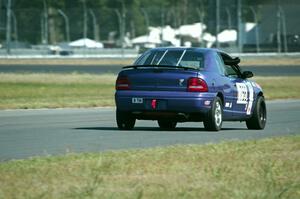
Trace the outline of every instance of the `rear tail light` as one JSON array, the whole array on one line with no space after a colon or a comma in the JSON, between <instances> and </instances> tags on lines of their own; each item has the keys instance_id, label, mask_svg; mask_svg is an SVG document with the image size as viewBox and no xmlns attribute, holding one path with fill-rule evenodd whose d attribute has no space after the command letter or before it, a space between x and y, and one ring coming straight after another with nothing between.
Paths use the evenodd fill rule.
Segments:
<instances>
[{"instance_id":1,"label":"rear tail light","mask_svg":"<svg viewBox=\"0 0 300 199\"><path fill-rule=\"evenodd\" d=\"M194 77L193 77L188 80L188 85L187 90L190 92L208 92L208 87L205 81L202 79Z\"/></svg>"},{"instance_id":2,"label":"rear tail light","mask_svg":"<svg viewBox=\"0 0 300 199\"><path fill-rule=\"evenodd\" d=\"M127 77L128 76L118 76L117 80L116 81L116 90L129 90L130 88L130 83Z\"/></svg>"}]
</instances>

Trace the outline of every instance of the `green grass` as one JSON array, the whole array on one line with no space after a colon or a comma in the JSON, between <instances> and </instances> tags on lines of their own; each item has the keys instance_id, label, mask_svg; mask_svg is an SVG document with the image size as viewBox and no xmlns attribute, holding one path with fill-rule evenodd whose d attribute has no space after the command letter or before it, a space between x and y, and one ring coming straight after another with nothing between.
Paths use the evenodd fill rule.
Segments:
<instances>
[{"instance_id":1,"label":"green grass","mask_svg":"<svg viewBox=\"0 0 300 199\"><path fill-rule=\"evenodd\" d=\"M68 75L56 74L0 74L0 109L15 108L46 108L69 107L85 107L108 106L114 106L114 91L115 75L99 75L77 74L66 74Z\"/></svg>"},{"instance_id":2,"label":"green grass","mask_svg":"<svg viewBox=\"0 0 300 199\"><path fill-rule=\"evenodd\" d=\"M111 74L103 75L77 74L0 74L0 109L10 109L19 108L23 109L30 108L47 108L70 107L86 107L109 106L114 106L114 85L116 76ZM267 99L300 98L300 77L256 77L255 79L263 88Z\"/></svg>"},{"instance_id":3,"label":"green grass","mask_svg":"<svg viewBox=\"0 0 300 199\"><path fill-rule=\"evenodd\" d=\"M299 99L300 97L300 76L290 76L292 77L287 76L283 76L281 77L256 77L252 79L256 81L256 82L260 84L263 89L265 95L267 99L284 99L288 98L293 99Z\"/></svg>"},{"instance_id":4,"label":"green grass","mask_svg":"<svg viewBox=\"0 0 300 199\"><path fill-rule=\"evenodd\" d=\"M288 136L286 137L276 138L254 141L225 142L220 144L173 146L162 148L83 154L68 154L64 156L37 158L0 163L0 198L136 198L238 198L300 198L300 136Z\"/></svg>"}]
</instances>

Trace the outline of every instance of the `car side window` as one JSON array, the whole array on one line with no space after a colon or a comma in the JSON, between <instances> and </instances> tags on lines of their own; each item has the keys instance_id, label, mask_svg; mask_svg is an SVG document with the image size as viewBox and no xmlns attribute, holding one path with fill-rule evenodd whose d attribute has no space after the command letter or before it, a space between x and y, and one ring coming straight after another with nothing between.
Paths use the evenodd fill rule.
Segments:
<instances>
[{"instance_id":1,"label":"car side window","mask_svg":"<svg viewBox=\"0 0 300 199\"><path fill-rule=\"evenodd\" d=\"M237 78L239 77L238 71L234 68L236 66L228 64L227 65L228 61L226 61L226 58L229 59L231 58L227 55L225 54L221 54L223 55L218 55L221 57L223 65L222 65L224 69L224 72L225 76Z\"/></svg>"},{"instance_id":2,"label":"car side window","mask_svg":"<svg viewBox=\"0 0 300 199\"><path fill-rule=\"evenodd\" d=\"M217 52L215 55L215 59L217 63L217 67L220 74L222 75L226 75L226 71L225 71L223 59L221 57Z\"/></svg>"},{"instance_id":3,"label":"car side window","mask_svg":"<svg viewBox=\"0 0 300 199\"><path fill-rule=\"evenodd\" d=\"M233 66L229 65L225 65L225 72L226 76L233 77L237 78L238 77L238 73L233 69Z\"/></svg>"}]
</instances>

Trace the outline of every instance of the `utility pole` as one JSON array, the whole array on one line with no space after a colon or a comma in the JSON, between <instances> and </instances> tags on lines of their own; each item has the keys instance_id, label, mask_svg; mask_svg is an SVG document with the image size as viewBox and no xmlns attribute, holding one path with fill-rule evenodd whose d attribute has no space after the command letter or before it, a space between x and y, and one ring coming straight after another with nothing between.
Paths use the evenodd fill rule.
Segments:
<instances>
[{"instance_id":1,"label":"utility pole","mask_svg":"<svg viewBox=\"0 0 300 199\"><path fill-rule=\"evenodd\" d=\"M283 32L283 36L284 52L288 53L286 52L288 52L287 40L287 36L286 23L286 19L284 9L283 11L282 6L280 6L281 17L282 23Z\"/></svg>"},{"instance_id":2,"label":"utility pole","mask_svg":"<svg viewBox=\"0 0 300 199\"><path fill-rule=\"evenodd\" d=\"M83 2L83 37L84 39L87 38L87 13L86 0L81 1Z\"/></svg>"},{"instance_id":3,"label":"utility pole","mask_svg":"<svg viewBox=\"0 0 300 199\"><path fill-rule=\"evenodd\" d=\"M253 15L255 24L256 24L255 35L256 33L256 50L258 54L260 51L260 45L259 47L260 43L259 38L258 22L257 15L254 8L251 6L250 9Z\"/></svg>"},{"instance_id":4,"label":"utility pole","mask_svg":"<svg viewBox=\"0 0 300 199\"><path fill-rule=\"evenodd\" d=\"M220 48L219 40L218 35L220 31L220 1L218 0L216 0L216 47L219 48Z\"/></svg>"},{"instance_id":5,"label":"utility pole","mask_svg":"<svg viewBox=\"0 0 300 199\"><path fill-rule=\"evenodd\" d=\"M238 48L240 53L244 52L243 51L243 37L242 22L242 15L241 11L242 3L241 1L243 0L237 0L237 14L238 36Z\"/></svg>"},{"instance_id":6,"label":"utility pole","mask_svg":"<svg viewBox=\"0 0 300 199\"><path fill-rule=\"evenodd\" d=\"M122 33L121 37L123 38L121 38L122 44L122 49L124 49L125 45L125 40L126 24L126 10L124 0L122 0L122 23L123 21L122 26L122 30L121 34Z\"/></svg>"},{"instance_id":7,"label":"utility pole","mask_svg":"<svg viewBox=\"0 0 300 199\"><path fill-rule=\"evenodd\" d=\"M228 7L227 6L225 10L227 14L228 28L229 30L232 29L232 22L231 15L230 11Z\"/></svg>"},{"instance_id":8,"label":"utility pole","mask_svg":"<svg viewBox=\"0 0 300 199\"><path fill-rule=\"evenodd\" d=\"M121 39L122 32L121 34L122 30L122 19L120 11L117 9L114 10L117 16L119 25L119 39L121 43L122 37Z\"/></svg>"},{"instance_id":9,"label":"utility pole","mask_svg":"<svg viewBox=\"0 0 300 199\"><path fill-rule=\"evenodd\" d=\"M175 8L172 9L171 10L170 8L169 13L171 13L172 16L173 14L173 20L174 18L173 23L174 27L176 28L180 27L178 26L178 22L177 18L178 18L176 14Z\"/></svg>"},{"instance_id":10,"label":"utility pole","mask_svg":"<svg viewBox=\"0 0 300 199\"><path fill-rule=\"evenodd\" d=\"M2 8L2 1L0 0L0 8ZM4 29L4 27L0 26L0 30ZM0 22L2 17L0 13L0 15Z\"/></svg>"},{"instance_id":11,"label":"utility pole","mask_svg":"<svg viewBox=\"0 0 300 199\"><path fill-rule=\"evenodd\" d=\"M161 7L161 32L160 36L161 42L161 44L164 38L163 31L163 29L165 24L164 15L164 9L162 5ZM181 39L180 42L181 44Z\"/></svg>"},{"instance_id":12,"label":"utility pole","mask_svg":"<svg viewBox=\"0 0 300 199\"><path fill-rule=\"evenodd\" d=\"M277 52L280 53L281 53L282 50L281 49L282 44L281 39L281 19L280 4L280 0L277 0Z\"/></svg>"},{"instance_id":13,"label":"utility pole","mask_svg":"<svg viewBox=\"0 0 300 199\"><path fill-rule=\"evenodd\" d=\"M122 15L118 9L115 9L115 12L118 18L119 26L119 39L121 43L121 53L123 58L124 54L124 34L123 30L124 32L123 27L124 27L123 23L125 23L122 16L123 14Z\"/></svg>"},{"instance_id":14,"label":"utility pole","mask_svg":"<svg viewBox=\"0 0 300 199\"><path fill-rule=\"evenodd\" d=\"M203 28L204 20L204 10L202 6L203 6L201 3L201 9L197 8L197 11L200 21L201 34L199 40L201 42L200 45L201 47L205 47L203 45L203 38L204 26Z\"/></svg>"},{"instance_id":15,"label":"utility pole","mask_svg":"<svg viewBox=\"0 0 300 199\"><path fill-rule=\"evenodd\" d=\"M46 45L48 45L48 10L46 0L43 0L44 8L44 24L45 22L44 27L44 32L45 34L43 43Z\"/></svg>"},{"instance_id":16,"label":"utility pole","mask_svg":"<svg viewBox=\"0 0 300 199\"><path fill-rule=\"evenodd\" d=\"M143 8L141 8L141 12L143 13L146 25L147 31L147 39L149 43L149 38L150 34L149 27L150 26L149 17L147 11Z\"/></svg>"},{"instance_id":17,"label":"utility pole","mask_svg":"<svg viewBox=\"0 0 300 199\"><path fill-rule=\"evenodd\" d=\"M58 13L63 17L65 22L65 26L66 38L67 42L70 42L70 33L69 24L69 20L66 14L60 9L58 9Z\"/></svg>"},{"instance_id":18,"label":"utility pole","mask_svg":"<svg viewBox=\"0 0 300 199\"><path fill-rule=\"evenodd\" d=\"M6 15L7 13L6 29L6 46L7 54L10 54L10 50L11 38L11 0L8 0L7 5L7 11Z\"/></svg>"},{"instance_id":19,"label":"utility pole","mask_svg":"<svg viewBox=\"0 0 300 199\"><path fill-rule=\"evenodd\" d=\"M227 16L227 20L228 30L231 30L232 28L232 18L231 14L230 9L231 8L227 7L225 9ZM229 46L231 49L233 46L233 45L230 41Z\"/></svg>"},{"instance_id":20,"label":"utility pole","mask_svg":"<svg viewBox=\"0 0 300 199\"><path fill-rule=\"evenodd\" d=\"M95 14L92 9L89 9L89 12L92 17L93 21L93 27L94 35L94 39L95 41L99 41L99 31L97 23L97 19Z\"/></svg>"},{"instance_id":21,"label":"utility pole","mask_svg":"<svg viewBox=\"0 0 300 199\"><path fill-rule=\"evenodd\" d=\"M14 38L16 42L17 45L18 42L18 30L17 25L18 27L17 20L15 13L12 11L11 10L11 15L13 20L14 28L14 34L15 38Z\"/></svg>"},{"instance_id":22,"label":"utility pole","mask_svg":"<svg viewBox=\"0 0 300 199\"><path fill-rule=\"evenodd\" d=\"M45 36L44 31L44 16L42 15L44 15L42 12L41 16L40 20L41 18L40 24L41 22L41 43L44 43L44 34Z\"/></svg>"}]
</instances>

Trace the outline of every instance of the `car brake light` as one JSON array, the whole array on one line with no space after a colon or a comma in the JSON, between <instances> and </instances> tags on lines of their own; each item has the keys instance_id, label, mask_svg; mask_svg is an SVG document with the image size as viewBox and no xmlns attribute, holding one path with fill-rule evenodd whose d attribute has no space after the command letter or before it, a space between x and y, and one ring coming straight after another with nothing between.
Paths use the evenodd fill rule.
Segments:
<instances>
[{"instance_id":1,"label":"car brake light","mask_svg":"<svg viewBox=\"0 0 300 199\"><path fill-rule=\"evenodd\" d=\"M202 79L194 77L193 77L188 80L188 85L187 90L190 92L208 92L208 87L205 81Z\"/></svg>"},{"instance_id":2,"label":"car brake light","mask_svg":"<svg viewBox=\"0 0 300 199\"><path fill-rule=\"evenodd\" d=\"M116 81L116 90L129 90L130 84L129 80L128 80L127 76L118 76L117 80Z\"/></svg>"},{"instance_id":3,"label":"car brake light","mask_svg":"<svg viewBox=\"0 0 300 199\"><path fill-rule=\"evenodd\" d=\"M157 100L155 99L154 98L151 102L152 109L156 109L157 105Z\"/></svg>"}]
</instances>

